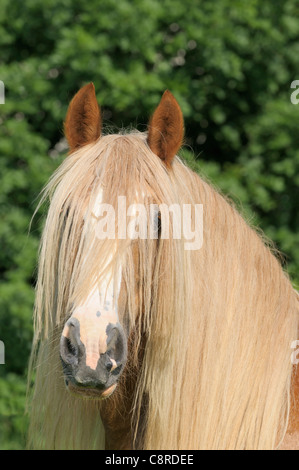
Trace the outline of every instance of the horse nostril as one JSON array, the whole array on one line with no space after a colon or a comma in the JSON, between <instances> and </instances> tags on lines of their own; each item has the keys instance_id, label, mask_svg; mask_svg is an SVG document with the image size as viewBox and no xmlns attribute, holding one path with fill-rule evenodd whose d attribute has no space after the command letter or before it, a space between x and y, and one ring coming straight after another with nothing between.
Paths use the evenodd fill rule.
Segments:
<instances>
[{"instance_id":1,"label":"horse nostril","mask_svg":"<svg viewBox=\"0 0 299 470\"><path fill-rule=\"evenodd\" d=\"M123 330L120 324L117 324L107 328L107 343L108 349L107 354L109 359L107 366L109 362L109 371L112 371L126 362L126 358L127 346L125 335Z\"/></svg>"},{"instance_id":2,"label":"horse nostril","mask_svg":"<svg viewBox=\"0 0 299 470\"><path fill-rule=\"evenodd\" d=\"M61 357L66 364L76 364L78 361L78 349L72 342L69 338L63 336L61 337L60 346L60 353Z\"/></svg>"},{"instance_id":3,"label":"horse nostril","mask_svg":"<svg viewBox=\"0 0 299 470\"><path fill-rule=\"evenodd\" d=\"M78 364L79 359L82 354L82 348L80 338L80 325L79 321L75 318L70 318L66 323L61 337L60 344L60 354L61 358L67 366L68 365L73 366Z\"/></svg>"},{"instance_id":4,"label":"horse nostril","mask_svg":"<svg viewBox=\"0 0 299 470\"><path fill-rule=\"evenodd\" d=\"M74 355L76 355L77 350L76 350L75 346L74 346L69 338L66 338L66 348L69 353L69 354Z\"/></svg>"},{"instance_id":5,"label":"horse nostril","mask_svg":"<svg viewBox=\"0 0 299 470\"><path fill-rule=\"evenodd\" d=\"M112 354L113 354L112 351L108 351L105 355L105 357L104 366L107 372L109 373L113 371L118 367L120 366L113 357Z\"/></svg>"}]
</instances>

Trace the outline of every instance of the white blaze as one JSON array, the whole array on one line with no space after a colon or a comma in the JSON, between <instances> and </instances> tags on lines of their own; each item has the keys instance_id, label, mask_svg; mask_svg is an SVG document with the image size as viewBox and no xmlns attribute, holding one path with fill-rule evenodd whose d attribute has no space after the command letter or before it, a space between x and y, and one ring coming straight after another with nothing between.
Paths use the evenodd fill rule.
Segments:
<instances>
[{"instance_id":1,"label":"white blaze","mask_svg":"<svg viewBox=\"0 0 299 470\"><path fill-rule=\"evenodd\" d=\"M108 269L105 278L101 280L100 285L96 284L92 291L89 294L86 300L80 305L76 307L72 314L71 318L76 318L80 324L80 341L84 344L86 353L86 365L94 369L96 369L100 354L107 352L107 328L109 324L115 324L119 322L117 307L121 283L121 268L119 268L117 274L117 282L114 282L112 271ZM101 187L96 198L92 213L96 218L99 212L99 208L103 198L103 191ZM65 325L62 335L69 338L69 326ZM113 253L107 261L107 266L111 261ZM115 361L111 359L113 363L113 369L117 366ZM116 285L116 291L113 290Z\"/></svg>"}]
</instances>

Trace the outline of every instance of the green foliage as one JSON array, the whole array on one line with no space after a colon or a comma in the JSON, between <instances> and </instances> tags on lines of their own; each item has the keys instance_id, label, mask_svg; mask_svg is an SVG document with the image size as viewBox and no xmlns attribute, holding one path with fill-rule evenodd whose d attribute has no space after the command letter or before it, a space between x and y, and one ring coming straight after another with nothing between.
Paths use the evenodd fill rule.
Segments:
<instances>
[{"instance_id":1,"label":"green foliage","mask_svg":"<svg viewBox=\"0 0 299 470\"><path fill-rule=\"evenodd\" d=\"M40 2L33 0L2 0L0 6L0 78L6 85L6 103L0 107L0 338L6 345L6 364L0 366L0 448L23 448L26 420L23 416L26 370L32 335L32 311L37 250L41 226L39 216L33 223L30 235L28 229L40 190L62 159L66 149L62 133L63 121L70 98L85 83L93 81L104 110L105 126L134 126L144 131L149 117L166 87L173 92L183 109L186 127L186 145L182 154L194 169L205 175L235 201L245 215L254 223L260 226L286 256L290 273L295 284L299 282L298 210L299 188L299 151L297 125L298 107L290 103L290 84L298 75L298 3L294 0L277 1L263 0L218 0L211 2L196 0L121 0L47 0Z\"/></svg>"},{"instance_id":2,"label":"green foliage","mask_svg":"<svg viewBox=\"0 0 299 470\"><path fill-rule=\"evenodd\" d=\"M26 444L26 430L28 423L28 418L25 414L26 400L26 385L24 379L20 376L9 372L4 378L0 378L0 388L1 392L0 409L1 422L0 431L0 450L16 450L23 449Z\"/></svg>"}]
</instances>

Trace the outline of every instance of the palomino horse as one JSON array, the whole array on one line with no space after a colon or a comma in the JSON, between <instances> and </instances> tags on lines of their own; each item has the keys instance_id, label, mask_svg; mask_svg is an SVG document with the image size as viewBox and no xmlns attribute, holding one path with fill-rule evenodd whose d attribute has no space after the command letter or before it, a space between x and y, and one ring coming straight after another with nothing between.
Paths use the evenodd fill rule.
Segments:
<instances>
[{"instance_id":1,"label":"palomino horse","mask_svg":"<svg viewBox=\"0 0 299 470\"><path fill-rule=\"evenodd\" d=\"M297 295L279 262L263 239L215 189L187 167L176 155L183 141L183 120L180 107L170 92L166 91L152 117L147 134L136 132L102 135L101 113L97 103L93 83L82 88L71 101L65 123L65 132L71 151L44 190L42 201L49 199L50 205L41 243L35 313L35 334L31 364L35 377L29 436L30 447L56 449L268 449L296 446L298 385L291 357L291 344L297 337L299 314ZM186 236L174 236L174 225L170 224L168 236L162 236L166 218L161 217L161 206L180 208L189 207L192 227L196 226L195 207L202 205L202 244L196 249L186 249ZM136 235L141 205L147 216L152 216L156 237L126 236L126 228ZM132 209L127 214L122 202Z\"/></svg>"}]
</instances>

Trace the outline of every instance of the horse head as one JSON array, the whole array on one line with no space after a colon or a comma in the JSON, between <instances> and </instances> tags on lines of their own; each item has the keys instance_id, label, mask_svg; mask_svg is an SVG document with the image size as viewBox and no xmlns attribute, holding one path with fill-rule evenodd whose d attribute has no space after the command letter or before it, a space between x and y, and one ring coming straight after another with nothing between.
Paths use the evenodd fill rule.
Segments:
<instances>
[{"instance_id":1,"label":"horse head","mask_svg":"<svg viewBox=\"0 0 299 470\"><path fill-rule=\"evenodd\" d=\"M118 304L124 296L120 295L122 286L122 270L120 266L117 273L118 278L115 283L115 272L108 268L105 275L88 294L86 299L78 305L74 306L63 328L60 341L60 354L67 387L73 393L102 398L107 397L114 391L125 366L128 354L128 344L127 337L129 333L120 319L118 313ZM169 169L173 158L181 145L183 137L183 120L180 107L170 92L166 90L150 121L147 144L158 160L163 162L165 169ZM70 153L75 152L87 145L104 138L101 134L102 124L101 113L97 101L93 84L87 84L74 97L70 103L65 122L65 132L70 148ZM99 204L102 204L103 189L99 188L92 211L93 215L97 218ZM138 276L138 266L134 276Z\"/></svg>"}]
</instances>

